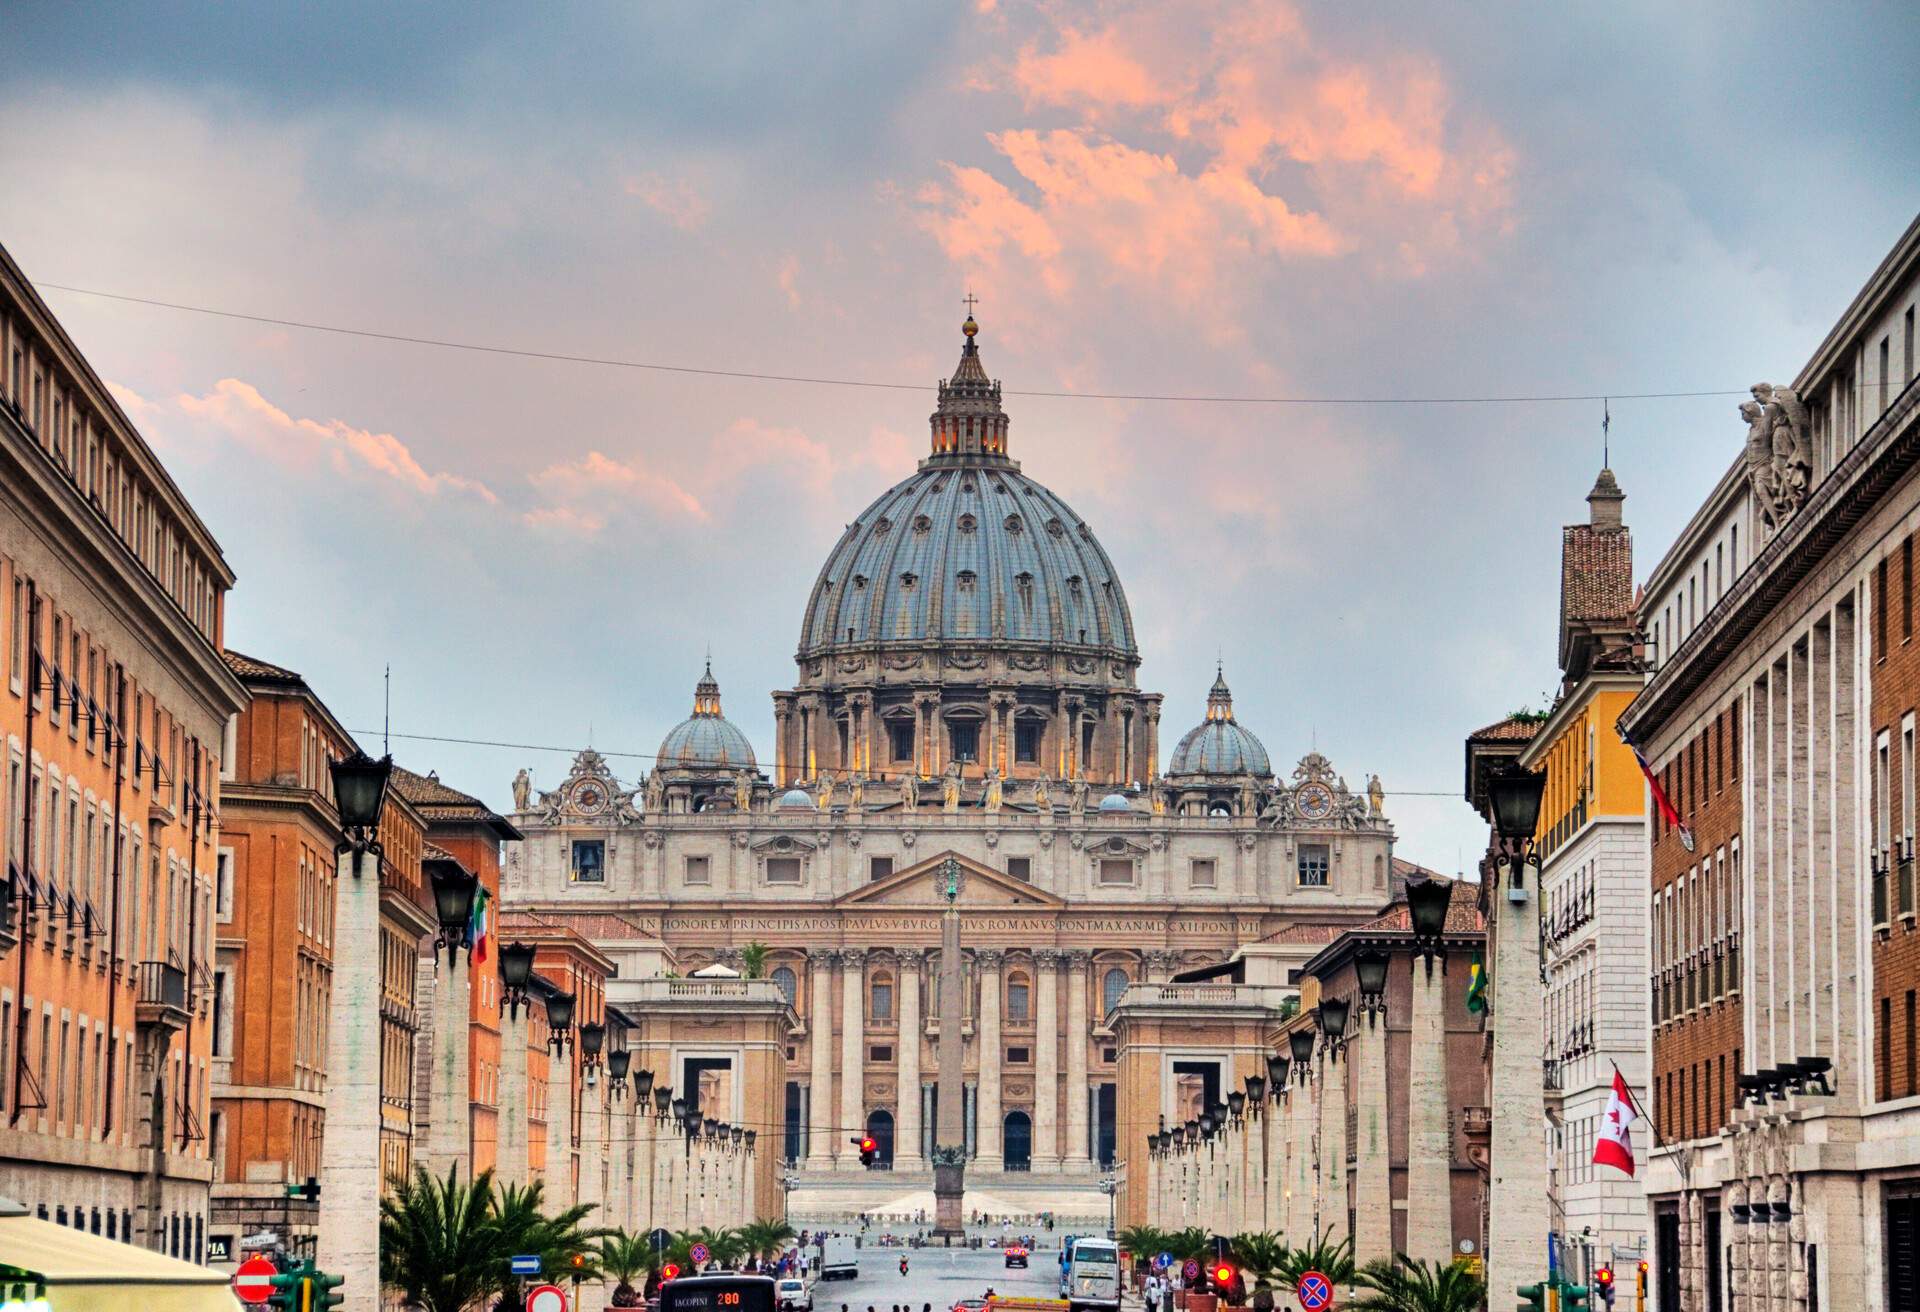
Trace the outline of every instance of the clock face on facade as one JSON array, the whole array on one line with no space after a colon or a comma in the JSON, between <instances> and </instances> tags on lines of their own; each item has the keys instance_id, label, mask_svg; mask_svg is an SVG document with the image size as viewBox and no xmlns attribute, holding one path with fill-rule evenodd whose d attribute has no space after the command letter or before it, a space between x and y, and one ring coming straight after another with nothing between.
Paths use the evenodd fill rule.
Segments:
<instances>
[{"instance_id":1,"label":"clock face on facade","mask_svg":"<svg viewBox=\"0 0 1920 1312\"><path fill-rule=\"evenodd\" d=\"M607 799L606 791L599 784L587 783L576 788L572 800L575 808L582 813L591 814L597 813L605 806Z\"/></svg>"},{"instance_id":2,"label":"clock face on facade","mask_svg":"<svg viewBox=\"0 0 1920 1312\"><path fill-rule=\"evenodd\" d=\"M1333 792L1323 784L1315 782L1302 785L1296 792L1296 804L1298 813L1302 818L1315 821L1324 819L1331 815L1335 804Z\"/></svg>"}]
</instances>

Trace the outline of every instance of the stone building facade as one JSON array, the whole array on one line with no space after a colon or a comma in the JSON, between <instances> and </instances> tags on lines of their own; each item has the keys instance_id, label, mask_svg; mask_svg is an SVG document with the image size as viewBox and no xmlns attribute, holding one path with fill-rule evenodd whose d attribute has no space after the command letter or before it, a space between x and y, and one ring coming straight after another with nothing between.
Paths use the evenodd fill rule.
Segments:
<instances>
[{"instance_id":1,"label":"stone building facade","mask_svg":"<svg viewBox=\"0 0 1920 1312\"><path fill-rule=\"evenodd\" d=\"M215 1003L211 972L223 730L247 696L221 658L225 596L234 578L214 538L10 254L0 247L0 821L0 1191L47 1219L196 1261L206 1257L211 1069Z\"/></svg>"},{"instance_id":2,"label":"stone building facade","mask_svg":"<svg viewBox=\"0 0 1920 1312\"><path fill-rule=\"evenodd\" d=\"M577 927L621 966L622 979L667 949L690 971L765 944L765 969L797 1009L778 1145L813 1185L858 1171L848 1139L871 1129L895 1172L923 1171L930 1146L940 905L931 875L950 854L965 866L967 1144L975 1171L1011 1177L1003 1187L1091 1176L1113 1160L1117 1135L1115 1044L1105 1018L1126 987L1213 962L1297 924L1358 925L1390 901L1393 834L1377 779L1356 790L1317 752L1278 772L1257 736L1239 721L1223 676L1161 772L1158 755L1159 696L1135 686L1140 654L1119 577L1089 526L1012 460L998 385L988 381L969 319L959 369L940 389L929 456L864 512L832 549L805 607L795 689L777 693L773 778L761 774L751 743L725 716L711 670L696 685L692 716L669 733L644 781L620 781L591 749L543 791L522 771L510 822L528 837L509 854L505 883L513 905Z\"/></svg>"},{"instance_id":3,"label":"stone building facade","mask_svg":"<svg viewBox=\"0 0 1920 1312\"><path fill-rule=\"evenodd\" d=\"M1758 385L1741 409L1746 446L1648 581L1641 623L1656 640L1657 672L1619 721L1659 772L1684 825L1652 824L1654 1046L1653 1109L1665 1142L1649 1156L1655 1303L1662 1309L1900 1309L1920 1302L1920 1117L1900 1060L1916 976L1902 936L1912 928L1907 820L1911 810L1910 544L1920 516L1920 390L1915 388L1914 311L1920 295L1920 221L1913 224L1788 386Z\"/></svg>"}]
</instances>

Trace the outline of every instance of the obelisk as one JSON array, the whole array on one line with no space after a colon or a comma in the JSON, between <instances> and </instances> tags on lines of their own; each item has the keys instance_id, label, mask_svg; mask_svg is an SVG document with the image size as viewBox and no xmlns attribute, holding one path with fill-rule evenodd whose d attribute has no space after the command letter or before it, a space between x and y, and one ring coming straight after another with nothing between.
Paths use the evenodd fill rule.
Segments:
<instances>
[{"instance_id":1,"label":"obelisk","mask_svg":"<svg viewBox=\"0 0 1920 1312\"><path fill-rule=\"evenodd\" d=\"M963 1103L963 1035L964 974L961 953L960 919L957 907L962 868L951 855L940 868L940 890L948 905L943 915L938 1004L937 1084L933 1168L936 1203L934 1237L950 1244L955 1238L965 1238L964 1211L965 1133Z\"/></svg>"}]
</instances>

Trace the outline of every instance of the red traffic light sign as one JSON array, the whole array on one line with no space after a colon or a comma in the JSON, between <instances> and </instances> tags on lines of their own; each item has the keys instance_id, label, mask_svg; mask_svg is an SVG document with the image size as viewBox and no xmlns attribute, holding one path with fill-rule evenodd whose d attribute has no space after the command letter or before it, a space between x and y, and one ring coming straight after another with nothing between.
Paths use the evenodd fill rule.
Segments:
<instances>
[{"instance_id":1,"label":"red traffic light sign","mask_svg":"<svg viewBox=\"0 0 1920 1312\"><path fill-rule=\"evenodd\" d=\"M1216 1266L1212 1273L1214 1281L1223 1288L1230 1286L1234 1278L1235 1272L1233 1266L1223 1263Z\"/></svg>"},{"instance_id":2,"label":"red traffic light sign","mask_svg":"<svg viewBox=\"0 0 1920 1312\"><path fill-rule=\"evenodd\" d=\"M1297 1285L1297 1296L1303 1312L1322 1312L1333 1305L1334 1297L1331 1283L1325 1275L1317 1271L1308 1271L1301 1276Z\"/></svg>"},{"instance_id":3,"label":"red traffic light sign","mask_svg":"<svg viewBox=\"0 0 1920 1312\"><path fill-rule=\"evenodd\" d=\"M278 1274L278 1269L270 1259L262 1256L255 1256L242 1263L236 1270L232 1280L232 1288L235 1296L247 1303L256 1304L265 1303L272 1293L272 1278Z\"/></svg>"},{"instance_id":4,"label":"red traffic light sign","mask_svg":"<svg viewBox=\"0 0 1920 1312\"><path fill-rule=\"evenodd\" d=\"M662 1276L664 1281L670 1281L678 1277L681 1273L679 1266L673 1263L666 1263L662 1270Z\"/></svg>"}]
</instances>

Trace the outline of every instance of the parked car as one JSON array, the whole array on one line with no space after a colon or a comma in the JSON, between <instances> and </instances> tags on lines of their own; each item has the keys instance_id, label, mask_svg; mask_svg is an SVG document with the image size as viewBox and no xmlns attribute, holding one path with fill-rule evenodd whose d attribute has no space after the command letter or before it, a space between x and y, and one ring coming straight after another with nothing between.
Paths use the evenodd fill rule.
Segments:
<instances>
[{"instance_id":1,"label":"parked car","mask_svg":"<svg viewBox=\"0 0 1920 1312\"><path fill-rule=\"evenodd\" d=\"M1029 1257L1028 1250L1024 1247L1016 1245L1010 1245L1005 1250L1005 1267L1009 1269L1017 1267L1025 1270L1029 1264Z\"/></svg>"},{"instance_id":2,"label":"parked car","mask_svg":"<svg viewBox=\"0 0 1920 1312\"><path fill-rule=\"evenodd\" d=\"M953 1304L950 1312L985 1312L988 1305L984 1298L962 1298Z\"/></svg>"},{"instance_id":3,"label":"parked car","mask_svg":"<svg viewBox=\"0 0 1920 1312\"><path fill-rule=\"evenodd\" d=\"M802 1278L781 1278L776 1285L776 1312L813 1312L813 1299L810 1283Z\"/></svg>"}]
</instances>

